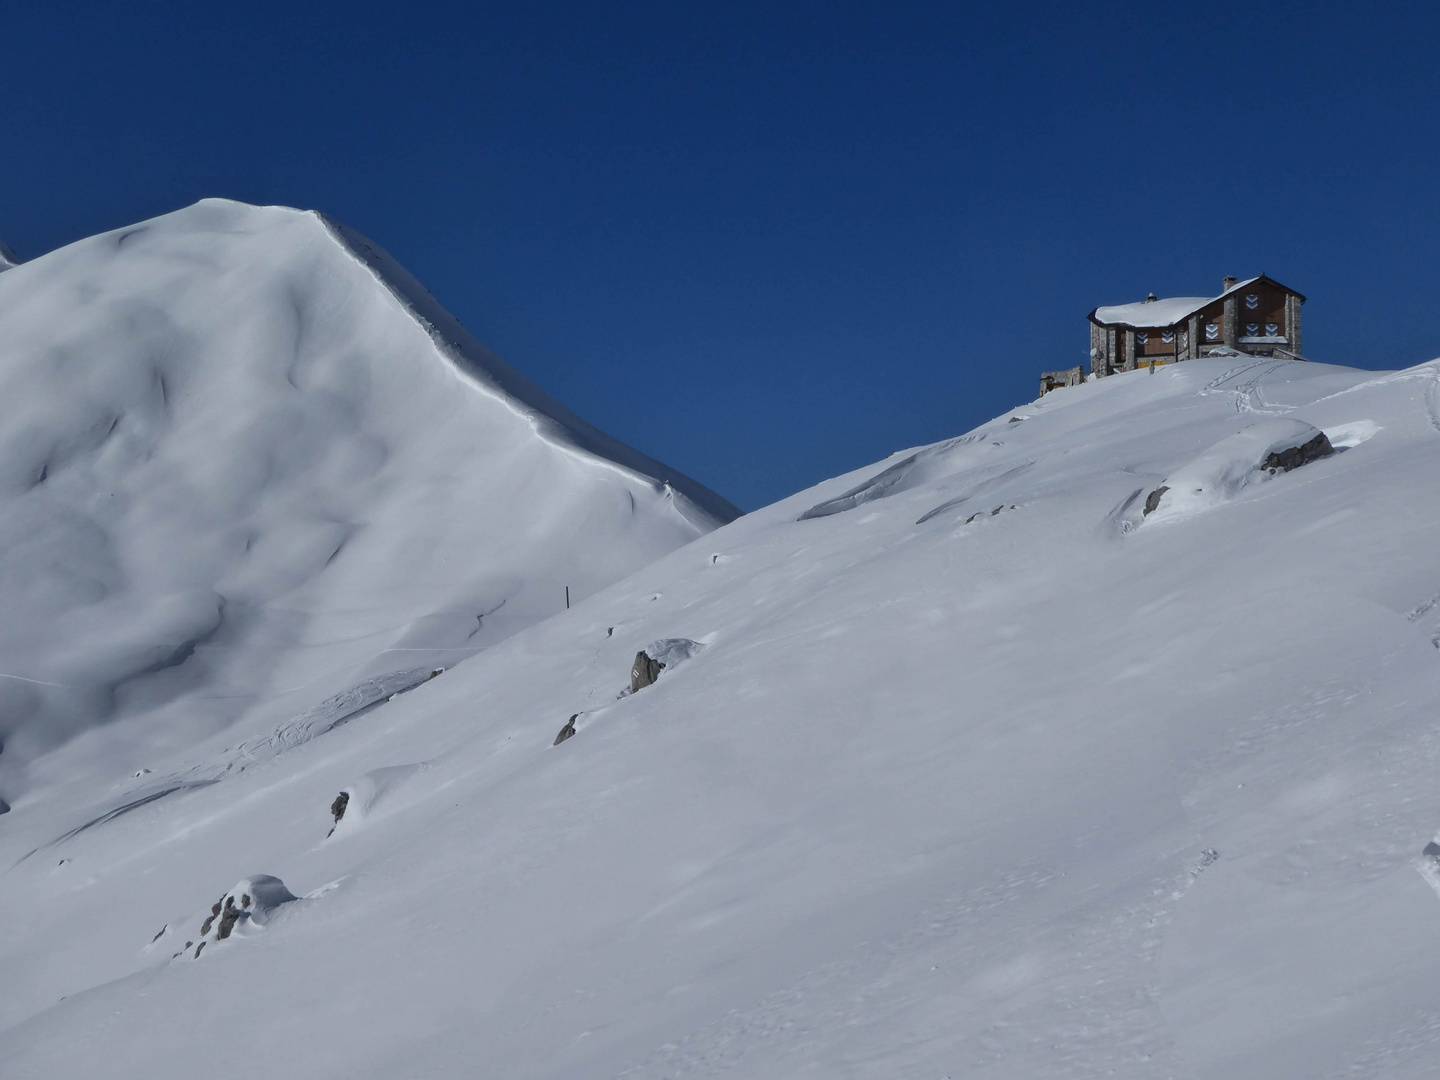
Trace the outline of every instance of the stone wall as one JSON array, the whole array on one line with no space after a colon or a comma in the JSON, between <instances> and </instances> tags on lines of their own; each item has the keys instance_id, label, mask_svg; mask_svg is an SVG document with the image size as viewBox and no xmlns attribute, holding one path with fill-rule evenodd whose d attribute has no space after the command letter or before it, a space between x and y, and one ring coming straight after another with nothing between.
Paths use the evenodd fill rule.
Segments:
<instances>
[{"instance_id":1,"label":"stone wall","mask_svg":"<svg viewBox=\"0 0 1440 1080\"><path fill-rule=\"evenodd\" d=\"M1042 373L1041 379L1040 396L1058 388L1081 385L1085 380L1083 365L1059 371Z\"/></svg>"}]
</instances>

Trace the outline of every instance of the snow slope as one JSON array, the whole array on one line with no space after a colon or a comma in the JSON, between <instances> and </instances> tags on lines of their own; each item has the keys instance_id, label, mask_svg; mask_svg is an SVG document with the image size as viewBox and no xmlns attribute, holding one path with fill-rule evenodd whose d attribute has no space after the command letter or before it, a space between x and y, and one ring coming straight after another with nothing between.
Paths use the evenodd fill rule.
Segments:
<instances>
[{"instance_id":1,"label":"snow slope","mask_svg":"<svg viewBox=\"0 0 1440 1080\"><path fill-rule=\"evenodd\" d=\"M742 518L323 735L85 828L145 785L117 773L85 794L61 788L0 818L0 1076L106 1076L525 1077L1430 1077L1440 1068L1432 992L1440 976L1440 876L1424 849L1440 825L1439 652L1440 362L1390 374L1269 360L1205 360L1066 388L935 448L903 453ZM1148 493L1177 476L1249 476L1247 455L1277 440L1277 416L1326 432L1338 453L1159 517L1141 512ZM653 642L673 660L653 685L629 694L631 660ZM204 752L154 758L157 776L224 760L221 739ZM222 940L215 921L263 886L260 913ZM575 713L575 736L551 745Z\"/></svg>"},{"instance_id":2,"label":"snow slope","mask_svg":"<svg viewBox=\"0 0 1440 1080\"><path fill-rule=\"evenodd\" d=\"M150 757L193 744L243 719L241 735L255 736L370 678L421 666L445 667L565 607L565 587L581 599L736 515L725 500L601 434L556 404L476 343L404 270L361 236L317 214L208 199L182 211L68 246L0 275L0 741L0 797L19 807L36 784L87 783L95 770L144 769Z\"/></svg>"}]
</instances>

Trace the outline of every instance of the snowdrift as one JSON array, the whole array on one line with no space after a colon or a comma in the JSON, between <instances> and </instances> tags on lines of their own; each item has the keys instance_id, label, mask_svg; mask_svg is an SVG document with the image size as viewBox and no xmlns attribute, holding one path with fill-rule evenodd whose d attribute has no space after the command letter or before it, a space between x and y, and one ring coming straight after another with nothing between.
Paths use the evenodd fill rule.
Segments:
<instances>
[{"instance_id":1,"label":"snowdrift","mask_svg":"<svg viewBox=\"0 0 1440 1080\"><path fill-rule=\"evenodd\" d=\"M0 568L0 796L17 807L36 785L82 781L95 769L150 767L150 758L228 731L230 739L261 738L278 724L370 679L402 668L446 666L565 608L565 588L582 598L735 516L734 507L696 483L612 440L565 410L483 348L383 251L353 231L314 213L208 199L180 212L74 244L6 271L0 282Z\"/></svg>"},{"instance_id":2,"label":"snowdrift","mask_svg":"<svg viewBox=\"0 0 1440 1080\"><path fill-rule=\"evenodd\" d=\"M1242 490L1334 452L1328 436L1313 426L1298 419L1277 417L1261 420L1224 439L1170 475L1163 485L1148 495L1143 515L1155 523L1187 517L1215 507L1237 496Z\"/></svg>"},{"instance_id":3,"label":"snowdrift","mask_svg":"<svg viewBox=\"0 0 1440 1080\"><path fill-rule=\"evenodd\" d=\"M178 792L67 836L93 813L94 793L58 787L0 819L0 1075L146 1077L249 1074L258 1048L285 1074L315 1076L857 1077L1424 1078L1440 1069L1432 998L1440 967L1436 858L1440 595L1432 541L1440 521L1440 363L1384 374L1297 363L1222 358L1061 389L943 449L902 454L741 518L331 730L207 786ZM284 903L260 934L173 957L225 886L261 866L305 901ZM1217 461L1203 476L1247 480L1200 512L1134 528L1148 491ZM1288 472L1251 478L1255 454L1316 429L1347 450ZM640 692L619 696L637 652L680 640L705 644ZM146 782L114 767L100 784L118 801ZM155 776L177 772L190 758L151 747ZM578 714L574 735L555 745L556 728ZM243 1024L215 1002L244 1000ZM335 824L337 792L355 805Z\"/></svg>"}]
</instances>

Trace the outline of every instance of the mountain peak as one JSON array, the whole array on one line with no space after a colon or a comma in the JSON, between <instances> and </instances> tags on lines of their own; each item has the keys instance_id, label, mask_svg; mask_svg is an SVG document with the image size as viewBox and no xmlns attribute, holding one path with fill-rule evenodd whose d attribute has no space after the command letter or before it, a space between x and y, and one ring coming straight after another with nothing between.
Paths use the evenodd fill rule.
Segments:
<instances>
[{"instance_id":1,"label":"mountain peak","mask_svg":"<svg viewBox=\"0 0 1440 1080\"><path fill-rule=\"evenodd\" d=\"M99 726L123 723L134 733L127 755L159 743L186 745L238 722L251 735L367 678L419 664L447 666L565 608L567 595L578 601L736 516L726 500L580 421L478 344L393 259L360 235L312 212L209 199L173 213L68 245L0 278L0 401L0 598L11 615L0 629L1 797L11 803L32 784L26 765L57 752L52 769L72 778L109 764L90 740L55 749Z\"/></svg>"}]
</instances>

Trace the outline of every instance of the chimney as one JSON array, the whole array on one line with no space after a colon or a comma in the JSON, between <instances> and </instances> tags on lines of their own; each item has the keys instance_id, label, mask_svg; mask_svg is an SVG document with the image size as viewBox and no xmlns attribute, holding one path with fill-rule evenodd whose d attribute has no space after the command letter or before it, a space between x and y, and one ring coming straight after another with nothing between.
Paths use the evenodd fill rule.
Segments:
<instances>
[{"instance_id":1,"label":"chimney","mask_svg":"<svg viewBox=\"0 0 1440 1080\"><path fill-rule=\"evenodd\" d=\"M1152 303L1157 301L1156 295L1152 292L1148 294L1145 303Z\"/></svg>"},{"instance_id":2,"label":"chimney","mask_svg":"<svg viewBox=\"0 0 1440 1080\"><path fill-rule=\"evenodd\" d=\"M1238 279L1234 276L1226 276L1223 280L1222 292L1227 292L1234 287L1238 283Z\"/></svg>"}]
</instances>

